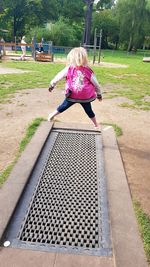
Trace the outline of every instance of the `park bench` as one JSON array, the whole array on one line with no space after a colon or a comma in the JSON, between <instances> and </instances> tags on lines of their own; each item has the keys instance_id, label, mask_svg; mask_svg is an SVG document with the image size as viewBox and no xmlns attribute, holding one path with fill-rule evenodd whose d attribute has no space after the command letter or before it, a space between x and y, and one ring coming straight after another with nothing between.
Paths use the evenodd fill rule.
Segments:
<instances>
[{"instance_id":1,"label":"park bench","mask_svg":"<svg viewBox=\"0 0 150 267\"><path fill-rule=\"evenodd\" d=\"M35 58L36 61L51 62L53 61L53 54L40 53L36 53Z\"/></svg>"},{"instance_id":2,"label":"park bench","mask_svg":"<svg viewBox=\"0 0 150 267\"><path fill-rule=\"evenodd\" d=\"M150 57L144 57L143 60L143 62L150 62Z\"/></svg>"}]
</instances>

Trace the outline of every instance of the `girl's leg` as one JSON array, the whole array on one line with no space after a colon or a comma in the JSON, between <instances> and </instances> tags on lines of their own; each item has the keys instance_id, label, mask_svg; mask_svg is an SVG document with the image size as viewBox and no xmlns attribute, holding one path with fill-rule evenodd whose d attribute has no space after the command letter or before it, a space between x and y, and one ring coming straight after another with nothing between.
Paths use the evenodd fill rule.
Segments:
<instances>
[{"instance_id":1,"label":"girl's leg","mask_svg":"<svg viewBox=\"0 0 150 267\"><path fill-rule=\"evenodd\" d=\"M48 121L54 120L53 119L54 117L60 113L60 111L59 113L56 109L54 112L49 114L48 117Z\"/></svg>"},{"instance_id":2,"label":"girl's leg","mask_svg":"<svg viewBox=\"0 0 150 267\"><path fill-rule=\"evenodd\" d=\"M25 50L22 50L21 60L25 60L26 52Z\"/></svg>"},{"instance_id":3,"label":"girl's leg","mask_svg":"<svg viewBox=\"0 0 150 267\"><path fill-rule=\"evenodd\" d=\"M90 118L94 124L94 125L97 129L99 125L98 124L96 120L96 119L95 115L93 118Z\"/></svg>"},{"instance_id":4,"label":"girl's leg","mask_svg":"<svg viewBox=\"0 0 150 267\"><path fill-rule=\"evenodd\" d=\"M98 127L98 124L94 113L92 109L91 103L89 102L87 103L81 103L82 106L88 116L92 121L95 127Z\"/></svg>"},{"instance_id":5,"label":"girl's leg","mask_svg":"<svg viewBox=\"0 0 150 267\"><path fill-rule=\"evenodd\" d=\"M25 60L26 55L26 51L24 49L23 54L23 60Z\"/></svg>"},{"instance_id":6,"label":"girl's leg","mask_svg":"<svg viewBox=\"0 0 150 267\"><path fill-rule=\"evenodd\" d=\"M50 113L48 117L48 121L54 120L53 119L54 117L59 114L63 112L73 105L74 104L76 103L72 102L71 102L65 99L61 105L59 106L58 106L57 110L56 110L52 113Z\"/></svg>"}]
</instances>

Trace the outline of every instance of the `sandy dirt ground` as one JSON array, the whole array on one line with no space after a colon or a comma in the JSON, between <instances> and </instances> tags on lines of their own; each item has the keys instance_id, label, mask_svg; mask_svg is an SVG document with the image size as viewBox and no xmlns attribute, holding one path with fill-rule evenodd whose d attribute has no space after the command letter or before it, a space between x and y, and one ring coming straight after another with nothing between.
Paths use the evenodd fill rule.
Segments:
<instances>
[{"instance_id":1,"label":"sandy dirt ground","mask_svg":"<svg viewBox=\"0 0 150 267\"><path fill-rule=\"evenodd\" d=\"M123 134L122 136L118 138L118 142L128 181L132 196L132 198L140 202L145 212L150 215L150 176L149 172L150 162L150 111L141 111L124 108L119 107L119 103L123 102L128 99L119 98L109 99L105 99L105 94L102 102L94 101L92 105L97 117L98 122L118 124L117 125L122 128ZM13 95L9 103L0 104L0 172L2 172L14 159L18 149L20 142L24 136L28 124L32 122L32 120L38 117L47 118L49 112L53 111L62 101L64 98L64 91L56 88L52 93L48 92L47 88L42 88L38 89L30 89L21 91ZM56 118L63 123L68 122L91 123L79 104L76 104L67 111ZM109 84L105 86L104 91L107 92L112 87Z\"/></svg>"}]
</instances>

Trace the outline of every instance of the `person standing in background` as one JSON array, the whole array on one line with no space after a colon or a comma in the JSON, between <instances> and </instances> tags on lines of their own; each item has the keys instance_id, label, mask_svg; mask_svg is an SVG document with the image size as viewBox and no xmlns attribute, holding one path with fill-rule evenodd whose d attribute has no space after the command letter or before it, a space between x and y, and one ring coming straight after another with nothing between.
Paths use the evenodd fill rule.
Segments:
<instances>
[{"instance_id":1,"label":"person standing in background","mask_svg":"<svg viewBox=\"0 0 150 267\"><path fill-rule=\"evenodd\" d=\"M25 60L26 54L26 46L24 45L21 46L22 54L20 58L20 60ZM26 44L25 40L25 36L23 36L21 40L21 44Z\"/></svg>"}]
</instances>

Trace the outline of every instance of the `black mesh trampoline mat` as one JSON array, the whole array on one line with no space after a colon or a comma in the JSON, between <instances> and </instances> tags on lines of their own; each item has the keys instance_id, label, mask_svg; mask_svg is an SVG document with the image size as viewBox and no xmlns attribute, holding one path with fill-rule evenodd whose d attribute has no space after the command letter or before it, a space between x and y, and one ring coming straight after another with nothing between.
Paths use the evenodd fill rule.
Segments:
<instances>
[{"instance_id":1,"label":"black mesh trampoline mat","mask_svg":"<svg viewBox=\"0 0 150 267\"><path fill-rule=\"evenodd\" d=\"M102 138L100 132L88 131L77 131L61 129L53 129L49 136L34 168L18 205L8 228L6 232L5 239L10 241L10 246L44 251L77 253L95 255L108 256L112 255L109 226L109 222L107 202L106 181L104 170L102 147Z\"/></svg>"}]
</instances>

